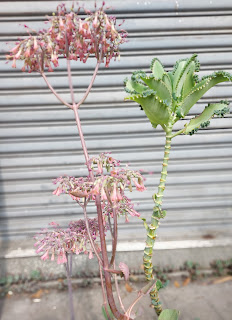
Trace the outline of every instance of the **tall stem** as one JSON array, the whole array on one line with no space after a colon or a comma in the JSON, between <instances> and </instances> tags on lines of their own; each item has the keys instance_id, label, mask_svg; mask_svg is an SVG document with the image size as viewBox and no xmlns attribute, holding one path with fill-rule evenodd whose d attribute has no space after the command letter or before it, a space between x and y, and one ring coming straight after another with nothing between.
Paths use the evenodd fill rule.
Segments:
<instances>
[{"instance_id":1,"label":"tall stem","mask_svg":"<svg viewBox=\"0 0 232 320\"><path fill-rule=\"evenodd\" d=\"M71 272L70 274L71 264L72 263L71 260L69 265L69 258L67 253L66 256L67 261L65 265L66 267L66 272L68 287L69 298L70 312L70 318L71 320L75 320L74 310L73 301L72 285L71 280Z\"/></svg>"},{"instance_id":2,"label":"tall stem","mask_svg":"<svg viewBox=\"0 0 232 320\"><path fill-rule=\"evenodd\" d=\"M119 312L116 306L114 299L112 288L111 280L111 276L110 272L106 271L108 268L109 264L106 245L105 234L104 228L102 211L100 197L99 195L96 195L95 202L97 210L100 239L101 245L103 265L105 280L107 297L110 308L116 319L122 320L126 320L128 318L127 317ZM89 161L89 157L86 145L84 138L80 120L77 108L76 106L73 107L78 130L84 154L86 160L86 164L88 169L90 178L93 183L94 181L94 175L92 170L91 169Z\"/></svg>"},{"instance_id":3,"label":"tall stem","mask_svg":"<svg viewBox=\"0 0 232 320\"><path fill-rule=\"evenodd\" d=\"M160 219L164 217L161 209L162 207L163 193L164 193L167 174L167 169L171 144L172 124L168 124L166 131L166 138L164 155L161 174L160 182L158 188L158 193L153 196L154 201L155 205L153 209L153 213L151 219L151 224L148 226L147 233L146 245L144 251L144 259L143 257L144 265L144 271L147 281L154 279L153 270L152 258L153 252L153 248L156 238L156 234L159 224ZM153 290L150 293L151 300L157 314L158 316L162 311L162 307L159 299L157 287L155 286Z\"/></svg>"}]
</instances>

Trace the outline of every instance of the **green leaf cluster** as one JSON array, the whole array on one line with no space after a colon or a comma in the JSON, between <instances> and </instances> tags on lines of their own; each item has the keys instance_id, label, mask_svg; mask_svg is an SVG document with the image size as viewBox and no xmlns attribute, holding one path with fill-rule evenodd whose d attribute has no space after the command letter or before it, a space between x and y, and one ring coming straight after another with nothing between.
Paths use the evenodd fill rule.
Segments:
<instances>
[{"instance_id":1,"label":"green leaf cluster","mask_svg":"<svg viewBox=\"0 0 232 320\"><path fill-rule=\"evenodd\" d=\"M132 74L131 79L125 79L125 91L129 94L125 99L134 101L138 103L144 111L155 129L160 124L166 132L169 125L173 126L179 119L184 118L199 99L212 87L221 82L232 81L232 77L229 73L222 71L215 72L200 79L196 73L200 70L200 64L195 53L189 58L178 60L174 66L172 71L167 72L160 61L155 57L151 63L151 72L148 76L144 71L136 71ZM192 134L200 128L204 128L208 126L211 118L216 115L220 117L224 116L229 110L227 101L222 101L219 103L209 104L201 114L187 124L181 133Z\"/></svg>"}]
</instances>

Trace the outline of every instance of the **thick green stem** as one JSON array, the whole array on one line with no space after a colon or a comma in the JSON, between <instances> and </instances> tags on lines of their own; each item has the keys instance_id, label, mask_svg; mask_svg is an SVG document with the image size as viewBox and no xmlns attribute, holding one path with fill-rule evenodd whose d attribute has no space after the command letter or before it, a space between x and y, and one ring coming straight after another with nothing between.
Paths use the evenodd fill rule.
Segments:
<instances>
[{"instance_id":1,"label":"thick green stem","mask_svg":"<svg viewBox=\"0 0 232 320\"><path fill-rule=\"evenodd\" d=\"M144 251L144 259L143 257L144 265L144 272L147 280L149 281L154 279L153 270L152 258L153 252L153 247L155 242L156 236L156 231L159 226L159 222L162 217L163 219L166 213L161 211L162 206L163 194L164 193L167 174L167 169L171 144L172 126L171 124L167 126L166 135L166 139L164 155L161 174L160 182L158 188L158 193L153 195L153 200L154 198L155 205L153 209L153 213L151 219L151 223L147 229L147 234L146 245ZM150 293L151 300L157 314L158 316L162 312L162 308L161 304L159 300L158 291L155 285L155 287Z\"/></svg>"}]
</instances>

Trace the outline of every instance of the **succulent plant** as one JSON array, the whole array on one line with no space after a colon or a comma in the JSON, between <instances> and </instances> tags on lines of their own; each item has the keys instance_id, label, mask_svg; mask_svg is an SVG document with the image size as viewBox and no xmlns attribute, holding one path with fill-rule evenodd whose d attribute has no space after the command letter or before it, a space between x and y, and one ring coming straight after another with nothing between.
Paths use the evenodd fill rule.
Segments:
<instances>
[{"instance_id":1,"label":"succulent plant","mask_svg":"<svg viewBox=\"0 0 232 320\"><path fill-rule=\"evenodd\" d=\"M195 53L191 58L178 60L175 65L172 71L166 72L160 61L156 58L152 59L151 68L152 73L148 75L143 71L134 71L130 79L125 79L125 90L129 95L125 98L139 103L146 114L152 125L155 129L160 124L166 133L169 128L173 126L178 120L184 118L199 99L212 87L221 82L232 81L232 76L228 73L221 70L201 79L194 73L199 71L200 64ZM229 111L227 100L219 103L209 104L201 114L201 115L190 121L185 127L181 133L190 134L195 130L200 128L202 124L208 122L214 115L218 115L222 116Z\"/></svg>"},{"instance_id":2,"label":"succulent plant","mask_svg":"<svg viewBox=\"0 0 232 320\"><path fill-rule=\"evenodd\" d=\"M218 103L211 103L206 106L203 112L185 124L183 128L177 132L172 132L174 124L179 120L184 118L199 99L211 88L221 82L232 81L232 77L229 73L222 71L218 71L211 74L200 79L196 73L199 72L200 64L195 53L191 58L178 60L175 65L172 71L166 72L160 61L156 58L153 59L151 65L151 74L147 75L144 71L134 71L130 80L125 78L125 91L129 94L125 99L134 101L138 103L144 111L154 128L160 125L166 133L166 137L165 148L160 181L158 188L158 192L153 195L153 199L155 204L149 226L143 218L147 233L146 245L144 252L144 272L147 280L149 281L154 279L152 262L153 248L160 219L165 217L166 211L162 210L162 203L166 180L169 156L172 138L180 134L187 134L192 135L200 128L206 128L209 124L212 117L216 116L223 117L229 110L227 101L221 101ZM159 299L158 292L160 288L157 282L155 288L150 292L151 300L157 314L160 315L162 311L162 307Z\"/></svg>"}]
</instances>

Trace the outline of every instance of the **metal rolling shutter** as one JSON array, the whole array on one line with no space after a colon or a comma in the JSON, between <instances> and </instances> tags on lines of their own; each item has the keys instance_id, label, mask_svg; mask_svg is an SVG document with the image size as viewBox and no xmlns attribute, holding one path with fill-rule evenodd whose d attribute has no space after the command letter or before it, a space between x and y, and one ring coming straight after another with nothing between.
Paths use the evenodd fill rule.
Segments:
<instances>
[{"instance_id":1,"label":"metal rolling shutter","mask_svg":"<svg viewBox=\"0 0 232 320\"><path fill-rule=\"evenodd\" d=\"M123 80L138 68L148 71L151 59L156 55L169 70L177 59L189 56L193 53L198 53L201 64L201 75L222 69L232 72L232 6L231 0L213 1L176 1L172 0L158 1L128 1L108 1L107 5L114 5L116 17L125 19L124 27L129 33L129 42L122 46L121 62L112 62L109 69L101 68L92 91L80 112L83 128L90 154L95 155L104 151L111 151L114 157L121 160L124 165L128 161L132 167L155 172L146 176L147 191L143 193L132 193L132 198L141 204L136 207L146 219L150 216L153 205L151 195L156 191L160 173L163 153L164 136L160 129L153 129L143 113L136 104L124 101ZM80 218L81 212L74 202L65 195L58 197L52 196L53 186L51 180L63 174L79 176L85 174L84 161L72 111L62 106L50 92L42 78L36 74L26 74L5 64L5 54L10 46L6 42L16 41L18 36L25 36L25 30L19 23L24 23L38 30L43 25L44 15L53 13L59 1L0 1L0 48L1 96L0 105L1 167L0 172L1 214L0 235L1 239L9 238L13 242L20 243L51 221L56 221L65 226L69 220ZM169 212L159 231L159 239L164 240L174 240L195 239L215 237L219 239L231 236L232 206L232 129L231 114L223 119L211 120L211 126L206 130L202 130L194 136L178 136L173 141L164 207ZM77 99L81 98L91 76L95 61L91 61L86 64L73 63L73 78ZM190 116L197 114L207 103L225 99L232 100L232 86L224 83L211 90L192 110ZM124 219L120 219L120 241L137 240L144 240L144 231L140 221L132 217L129 224L124 224ZM68 100L70 99L64 61L60 61L60 65L54 73L48 74L49 79L60 94ZM87 7L93 8L94 1L85 1ZM94 213L94 207L89 207L90 215Z\"/></svg>"}]
</instances>

